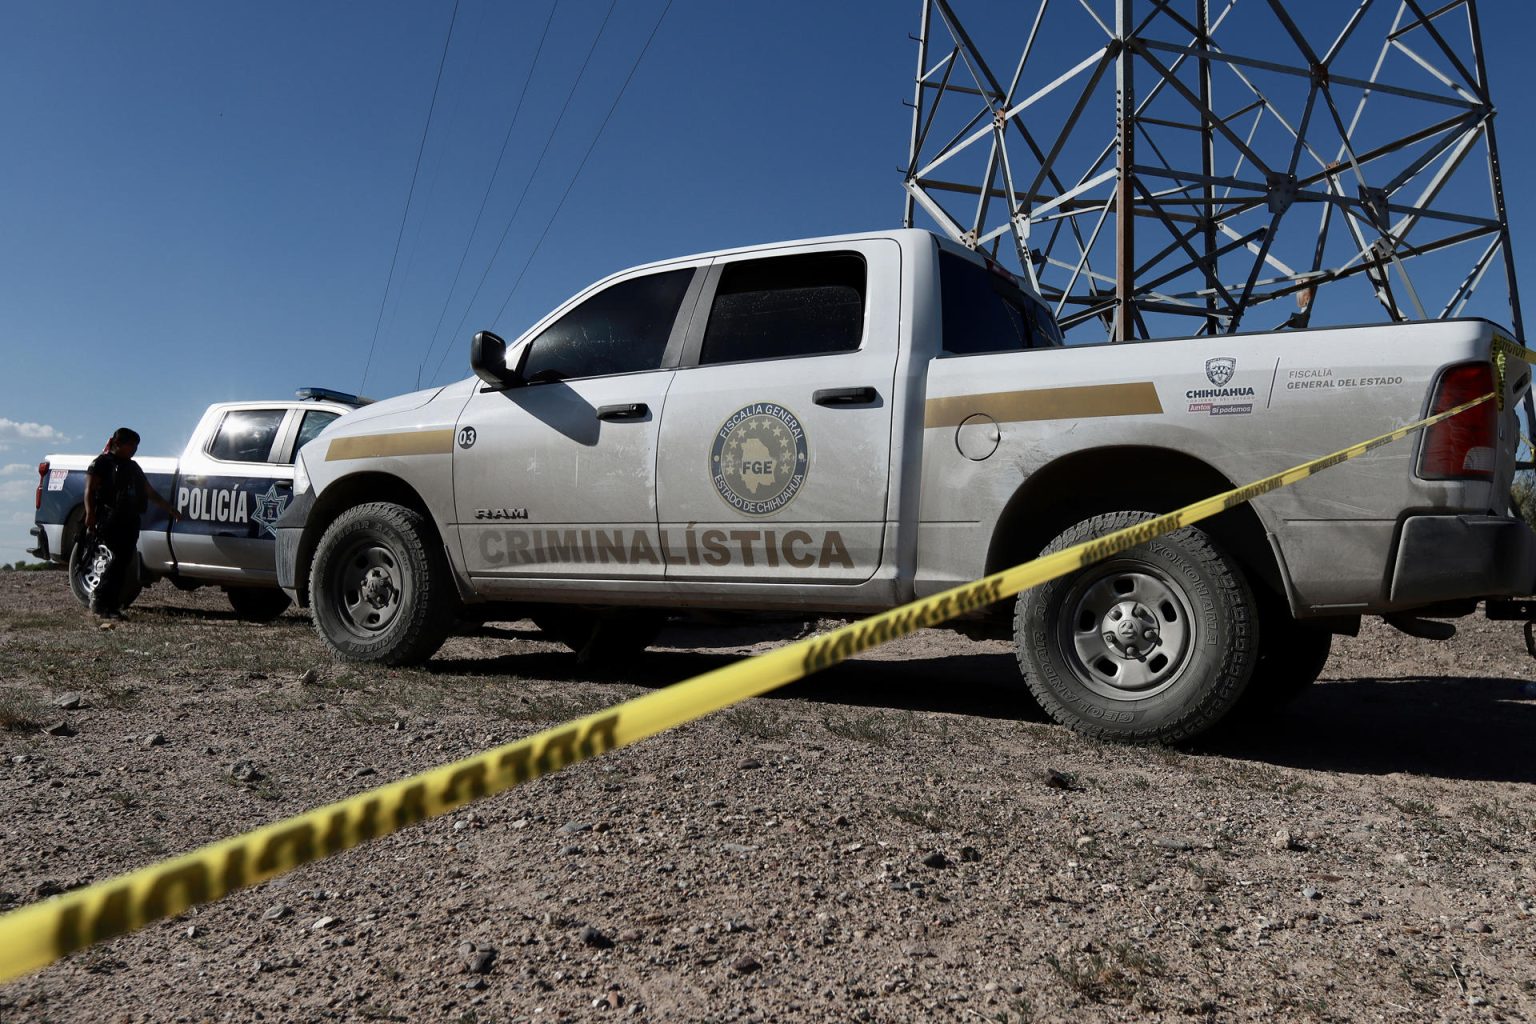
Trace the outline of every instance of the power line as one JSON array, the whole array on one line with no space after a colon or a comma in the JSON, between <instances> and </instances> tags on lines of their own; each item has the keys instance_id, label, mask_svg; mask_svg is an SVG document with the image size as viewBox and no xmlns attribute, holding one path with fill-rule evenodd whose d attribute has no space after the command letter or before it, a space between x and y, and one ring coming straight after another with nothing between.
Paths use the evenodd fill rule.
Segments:
<instances>
[{"instance_id":1,"label":"power line","mask_svg":"<svg viewBox=\"0 0 1536 1024\"><path fill-rule=\"evenodd\" d=\"M426 142L429 133L441 81L458 13L460 0L455 0L448 31L441 55L428 112L419 146L412 177L399 229L373 335L358 390L360 394L364 391L374 352L376 346L406 224Z\"/></svg>"},{"instance_id":2,"label":"power line","mask_svg":"<svg viewBox=\"0 0 1536 1024\"><path fill-rule=\"evenodd\" d=\"M529 255L512 287L492 321L493 325L499 320L511 300L564 204L597 144L656 35L672 4L672 0L668 0L651 33L634 62L625 81L565 190L559 202L547 221L543 231Z\"/></svg>"},{"instance_id":3,"label":"power line","mask_svg":"<svg viewBox=\"0 0 1536 1024\"><path fill-rule=\"evenodd\" d=\"M577 77L546 140L533 169L522 190L512 213L508 219L498 242L460 319L448 337L456 337L467 319L504 245L529 190L538 173L549 150L555 135L586 72L593 54L617 4L617 0L611 0L609 7L587 53ZM433 374L434 379L452 345L446 347Z\"/></svg>"},{"instance_id":4,"label":"power line","mask_svg":"<svg viewBox=\"0 0 1536 1024\"><path fill-rule=\"evenodd\" d=\"M539 62L558 2L552 0L534 56L520 88L512 119L507 130L494 168L483 195L452 282L448 290L427 351L418 366L416 387L420 387L421 374L437 343L446 314L482 219L489 198L500 173L512 134L520 115L529 84Z\"/></svg>"},{"instance_id":5,"label":"power line","mask_svg":"<svg viewBox=\"0 0 1536 1024\"><path fill-rule=\"evenodd\" d=\"M554 221L562 209L574 186L623 97L633 78L656 36L672 5L673 0L667 0L662 12L634 61L620 89L565 189L559 202L546 222L543 231L525 261L512 287L492 321L493 325L501 317L549 232ZM434 380L440 371L450 349L445 351L433 373Z\"/></svg>"}]
</instances>

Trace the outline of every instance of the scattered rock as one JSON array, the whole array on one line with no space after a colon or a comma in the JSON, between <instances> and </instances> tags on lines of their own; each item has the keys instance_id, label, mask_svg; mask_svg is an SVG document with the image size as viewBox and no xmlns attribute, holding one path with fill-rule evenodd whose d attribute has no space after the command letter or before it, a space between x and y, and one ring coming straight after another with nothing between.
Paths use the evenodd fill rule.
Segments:
<instances>
[{"instance_id":1,"label":"scattered rock","mask_svg":"<svg viewBox=\"0 0 1536 1024\"><path fill-rule=\"evenodd\" d=\"M1471 919L1464 924L1463 930L1467 932L1481 934L1487 934L1492 932L1492 928L1484 921L1480 919Z\"/></svg>"},{"instance_id":2,"label":"scattered rock","mask_svg":"<svg viewBox=\"0 0 1536 1024\"><path fill-rule=\"evenodd\" d=\"M1312 886L1307 886L1302 889L1302 896L1308 900L1322 900L1322 894L1318 889Z\"/></svg>"},{"instance_id":3,"label":"scattered rock","mask_svg":"<svg viewBox=\"0 0 1536 1024\"><path fill-rule=\"evenodd\" d=\"M594 927L589 925L582 928L578 935L579 942L589 947L599 949L611 948L614 944L612 939Z\"/></svg>"},{"instance_id":4,"label":"scattered rock","mask_svg":"<svg viewBox=\"0 0 1536 1024\"><path fill-rule=\"evenodd\" d=\"M276 904L267 910L263 915L264 920L279 920L291 914L290 908L283 904Z\"/></svg>"},{"instance_id":5,"label":"scattered rock","mask_svg":"<svg viewBox=\"0 0 1536 1024\"><path fill-rule=\"evenodd\" d=\"M331 916L322 916L311 925L311 930L316 931L327 930L333 927L338 923L338 918Z\"/></svg>"},{"instance_id":6,"label":"scattered rock","mask_svg":"<svg viewBox=\"0 0 1536 1024\"><path fill-rule=\"evenodd\" d=\"M84 704L84 699L83 695L77 692L65 692L56 697L53 701L54 706L58 707L65 710L75 710L81 708Z\"/></svg>"},{"instance_id":7,"label":"scattered rock","mask_svg":"<svg viewBox=\"0 0 1536 1024\"><path fill-rule=\"evenodd\" d=\"M981 853L975 846L963 846L960 850L960 858L962 862L972 863L979 862L982 858Z\"/></svg>"},{"instance_id":8,"label":"scattered rock","mask_svg":"<svg viewBox=\"0 0 1536 1024\"><path fill-rule=\"evenodd\" d=\"M377 771L371 767L364 766L356 769L352 774L352 778L360 778L375 775Z\"/></svg>"},{"instance_id":9,"label":"scattered rock","mask_svg":"<svg viewBox=\"0 0 1536 1024\"><path fill-rule=\"evenodd\" d=\"M619 1009L624 1005L625 999L621 992L615 991L609 991L604 998L604 1001L609 1008L614 1009Z\"/></svg>"},{"instance_id":10,"label":"scattered rock","mask_svg":"<svg viewBox=\"0 0 1536 1024\"><path fill-rule=\"evenodd\" d=\"M562 856L572 856L579 855L583 852L582 847L573 844L561 847L558 853Z\"/></svg>"},{"instance_id":11,"label":"scattered rock","mask_svg":"<svg viewBox=\"0 0 1536 1024\"><path fill-rule=\"evenodd\" d=\"M72 737L77 735L77 730L66 721L59 720L46 725L42 728L42 732L47 735L59 737Z\"/></svg>"},{"instance_id":12,"label":"scattered rock","mask_svg":"<svg viewBox=\"0 0 1536 1024\"><path fill-rule=\"evenodd\" d=\"M312 667L308 669L300 675L298 681L300 685L307 686L314 685L318 682L319 676L318 670Z\"/></svg>"},{"instance_id":13,"label":"scattered rock","mask_svg":"<svg viewBox=\"0 0 1536 1024\"><path fill-rule=\"evenodd\" d=\"M561 826L561 831L572 835L590 831L594 828L592 824L572 821Z\"/></svg>"},{"instance_id":14,"label":"scattered rock","mask_svg":"<svg viewBox=\"0 0 1536 1024\"><path fill-rule=\"evenodd\" d=\"M498 955L498 951L494 947L486 946L477 949L470 955L467 966L470 973L478 975L489 974Z\"/></svg>"},{"instance_id":15,"label":"scattered rock","mask_svg":"<svg viewBox=\"0 0 1536 1024\"><path fill-rule=\"evenodd\" d=\"M739 770L753 770L763 768L762 762L755 758L748 758L741 761L738 765Z\"/></svg>"},{"instance_id":16,"label":"scattered rock","mask_svg":"<svg viewBox=\"0 0 1536 1024\"><path fill-rule=\"evenodd\" d=\"M732 842L723 843L723 848L726 852L739 854L755 852L758 847Z\"/></svg>"},{"instance_id":17,"label":"scattered rock","mask_svg":"<svg viewBox=\"0 0 1536 1024\"><path fill-rule=\"evenodd\" d=\"M1176 852L1188 852L1194 849L1193 844L1187 840L1163 837L1153 839L1154 846L1166 850Z\"/></svg>"},{"instance_id":18,"label":"scattered rock","mask_svg":"<svg viewBox=\"0 0 1536 1024\"><path fill-rule=\"evenodd\" d=\"M730 965L730 970L734 973L740 975L748 975L761 970L762 964L750 955L743 955Z\"/></svg>"},{"instance_id":19,"label":"scattered rock","mask_svg":"<svg viewBox=\"0 0 1536 1024\"><path fill-rule=\"evenodd\" d=\"M144 747L152 747L165 745L168 742L162 734L155 732L144 735L140 742Z\"/></svg>"},{"instance_id":20,"label":"scattered rock","mask_svg":"<svg viewBox=\"0 0 1536 1024\"><path fill-rule=\"evenodd\" d=\"M1302 852L1306 850L1305 844L1288 830L1279 830L1273 834L1270 840L1270 845L1277 850L1296 852Z\"/></svg>"},{"instance_id":21,"label":"scattered rock","mask_svg":"<svg viewBox=\"0 0 1536 1024\"><path fill-rule=\"evenodd\" d=\"M1045 778L1045 784L1050 788L1066 791L1076 791L1080 788L1074 775L1070 773L1059 771L1055 769L1048 769Z\"/></svg>"},{"instance_id":22,"label":"scattered rock","mask_svg":"<svg viewBox=\"0 0 1536 1024\"><path fill-rule=\"evenodd\" d=\"M185 929L184 935L188 938L194 938L200 933L195 925Z\"/></svg>"},{"instance_id":23,"label":"scattered rock","mask_svg":"<svg viewBox=\"0 0 1536 1024\"><path fill-rule=\"evenodd\" d=\"M265 779L265 775L253 762L242 760L237 762L230 768L230 776L236 781L244 783L256 782Z\"/></svg>"},{"instance_id":24,"label":"scattered rock","mask_svg":"<svg viewBox=\"0 0 1536 1024\"><path fill-rule=\"evenodd\" d=\"M836 827L845 827L850 824L850 820L847 815L842 814L838 814L831 820L831 824Z\"/></svg>"},{"instance_id":25,"label":"scattered rock","mask_svg":"<svg viewBox=\"0 0 1536 1024\"><path fill-rule=\"evenodd\" d=\"M930 852L922 858L920 862L923 866L934 869L941 869L949 866L951 861L941 852L936 850Z\"/></svg>"}]
</instances>

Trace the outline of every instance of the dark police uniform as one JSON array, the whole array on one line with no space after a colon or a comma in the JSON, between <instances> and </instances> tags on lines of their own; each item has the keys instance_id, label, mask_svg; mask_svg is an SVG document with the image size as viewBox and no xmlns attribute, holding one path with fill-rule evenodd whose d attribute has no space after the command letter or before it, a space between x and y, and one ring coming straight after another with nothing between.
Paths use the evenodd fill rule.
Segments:
<instances>
[{"instance_id":1,"label":"dark police uniform","mask_svg":"<svg viewBox=\"0 0 1536 1024\"><path fill-rule=\"evenodd\" d=\"M86 472L97 481L95 500L97 542L107 547L112 555L111 562L92 596L92 612L102 614L118 611L125 573L134 565L141 518L148 506L148 484L140 467L132 459L121 459L110 453L102 453L93 460Z\"/></svg>"}]
</instances>

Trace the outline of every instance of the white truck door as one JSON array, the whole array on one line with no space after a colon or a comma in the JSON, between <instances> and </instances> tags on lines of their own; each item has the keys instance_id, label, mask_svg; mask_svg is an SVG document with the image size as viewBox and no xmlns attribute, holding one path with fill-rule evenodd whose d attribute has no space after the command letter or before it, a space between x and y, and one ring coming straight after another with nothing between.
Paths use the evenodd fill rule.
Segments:
<instances>
[{"instance_id":1,"label":"white truck door","mask_svg":"<svg viewBox=\"0 0 1536 1024\"><path fill-rule=\"evenodd\" d=\"M478 388L459 416L454 451L454 481L457 527L469 575L491 582L484 592L494 593L497 578L661 579L664 575L655 500L656 451L661 414L698 288L694 266L628 277L582 298L507 352L509 366L521 358L525 384L505 389Z\"/></svg>"},{"instance_id":2,"label":"white truck door","mask_svg":"<svg viewBox=\"0 0 1536 1024\"><path fill-rule=\"evenodd\" d=\"M299 411L283 407L225 409L210 430L198 432L204 443L190 446L180 460L173 494L163 495L184 517L171 528L170 541L177 568L199 578L227 580L232 583L263 583L276 581L274 524L292 497L292 466L281 461Z\"/></svg>"},{"instance_id":3,"label":"white truck door","mask_svg":"<svg viewBox=\"0 0 1536 1024\"><path fill-rule=\"evenodd\" d=\"M880 567L886 517L894 383L899 341L900 246L891 239L788 247L718 260L710 267L660 429L658 503L669 582L862 583Z\"/></svg>"}]
</instances>

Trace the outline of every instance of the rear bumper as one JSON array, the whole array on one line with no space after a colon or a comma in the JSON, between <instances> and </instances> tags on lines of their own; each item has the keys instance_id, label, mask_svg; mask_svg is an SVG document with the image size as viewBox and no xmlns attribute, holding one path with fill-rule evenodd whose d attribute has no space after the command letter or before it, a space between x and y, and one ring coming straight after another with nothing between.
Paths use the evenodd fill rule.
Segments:
<instances>
[{"instance_id":1,"label":"rear bumper","mask_svg":"<svg viewBox=\"0 0 1536 1024\"><path fill-rule=\"evenodd\" d=\"M28 553L39 560L46 561L50 559L48 540L46 532L41 525L34 524L29 532L37 541L37 546L26 549Z\"/></svg>"},{"instance_id":2,"label":"rear bumper","mask_svg":"<svg viewBox=\"0 0 1536 1024\"><path fill-rule=\"evenodd\" d=\"M1464 515L1454 516L1420 515L1403 520L1389 594L1391 604L1404 607L1461 599L1528 595L1536 591L1536 535L1523 521L1504 517Z\"/></svg>"}]
</instances>

